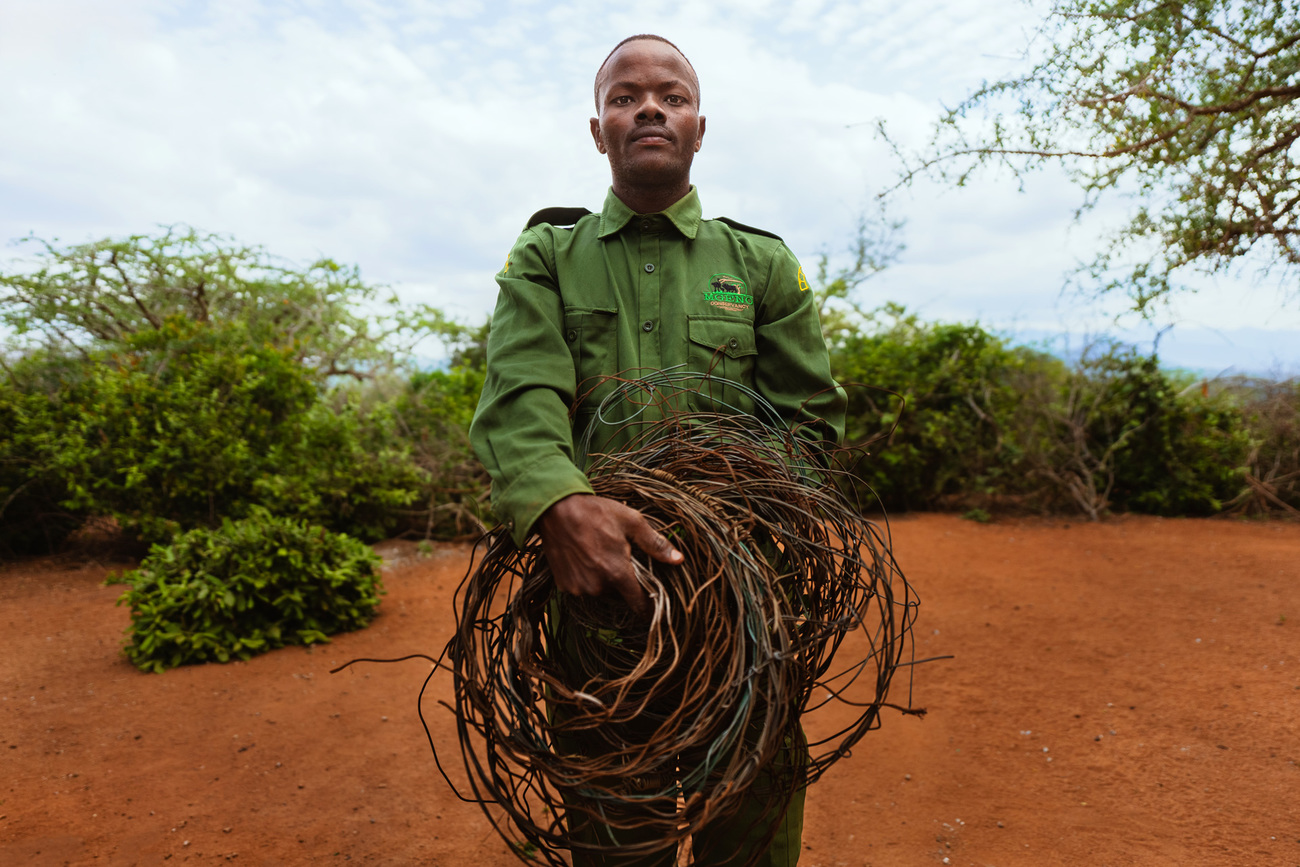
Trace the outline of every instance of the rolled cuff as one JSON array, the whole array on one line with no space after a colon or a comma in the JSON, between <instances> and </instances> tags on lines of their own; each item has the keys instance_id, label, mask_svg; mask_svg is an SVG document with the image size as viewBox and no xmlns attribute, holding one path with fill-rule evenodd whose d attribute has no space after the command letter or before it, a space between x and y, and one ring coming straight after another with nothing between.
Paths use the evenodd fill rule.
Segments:
<instances>
[{"instance_id":1,"label":"rolled cuff","mask_svg":"<svg viewBox=\"0 0 1300 867\"><path fill-rule=\"evenodd\" d=\"M530 466L503 491L493 497L494 507L499 515L503 516L506 528L517 546L523 547L536 522L546 510L560 500L573 494L592 494L593 490L585 474L564 455L552 455Z\"/></svg>"}]
</instances>

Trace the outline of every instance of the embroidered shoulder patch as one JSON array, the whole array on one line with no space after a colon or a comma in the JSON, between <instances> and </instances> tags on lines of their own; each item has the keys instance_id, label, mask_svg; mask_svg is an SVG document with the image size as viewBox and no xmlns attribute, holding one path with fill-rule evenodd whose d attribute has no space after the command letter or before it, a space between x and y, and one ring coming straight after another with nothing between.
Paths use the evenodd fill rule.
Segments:
<instances>
[{"instance_id":1,"label":"embroidered shoulder patch","mask_svg":"<svg viewBox=\"0 0 1300 867\"><path fill-rule=\"evenodd\" d=\"M798 287L801 292L810 290L810 288L803 270L800 265L798 272Z\"/></svg>"},{"instance_id":2,"label":"embroidered shoulder patch","mask_svg":"<svg viewBox=\"0 0 1300 867\"><path fill-rule=\"evenodd\" d=\"M704 290L703 296L712 306L731 311L743 311L753 306L753 296L747 292L747 284L739 278L725 273L718 273L711 276L709 289Z\"/></svg>"}]
</instances>

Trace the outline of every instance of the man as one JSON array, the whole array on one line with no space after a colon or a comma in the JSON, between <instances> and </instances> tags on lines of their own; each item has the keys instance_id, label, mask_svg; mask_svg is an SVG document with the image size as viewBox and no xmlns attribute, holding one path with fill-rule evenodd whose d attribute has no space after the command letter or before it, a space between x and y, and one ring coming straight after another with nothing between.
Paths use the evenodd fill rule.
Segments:
<instances>
[{"instance_id":1,"label":"man","mask_svg":"<svg viewBox=\"0 0 1300 867\"><path fill-rule=\"evenodd\" d=\"M500 292L488 343L488 375L471 431L473 446L493 478L493 504L518 545L538 532L558 591L578 595L619 594L633 610L644 611L649 601L634 577L631 544L663 563L679 564L684 557L633 508L593 494L574 447L592 423L594 406L615 387L605 377L631 370L652 371L681 366L740 383L756 391L806 437L834 444L842 433L844 400L831 375L813 298L796 259L776 236L724 220L703 220L689 170L705 134L697 75L683 54L663 37L639 34L618 44L598 71L595 86L597 116L589 122L595 146L609 158L613 185L600 215L572 209L548 209L532 218L497 277ZM766 839L768 829L754 824L780 822L763 864L795 864L803 811L801 791L784 817L766 817L761 804L696 838L730 840L734 864L748 860L745 838ZM725 394L726 406L753 409L743 391Z\"/></svg>"}]
</instances>

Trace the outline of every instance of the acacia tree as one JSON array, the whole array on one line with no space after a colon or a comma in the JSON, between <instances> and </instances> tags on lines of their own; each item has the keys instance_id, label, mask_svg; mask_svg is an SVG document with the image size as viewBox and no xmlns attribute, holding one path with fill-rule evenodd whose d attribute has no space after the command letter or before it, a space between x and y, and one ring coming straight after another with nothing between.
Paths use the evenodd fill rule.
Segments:
<instances>
[{"instance_id":1,"label":"acacia tree","mask_svg":"<svg viewBox=\"0 0 1300 867\"><path fill-rule=\"evenodd\" d=\"M1135 193L1140 207L1080 275L1104 290L1128 291L1139 311L1168 298L1180 270L1212 272L1243 263L1246 253L1261 270L1279 269L1284 282L1300 270L1300 26L1300 0L1053 0L1029 50L1036 63L1024 76L985 84L943 116L926 151L905 160L903 184L924 173L961 186L979 166L995 163L1021 173L1049 161L1062 161L1085 192L1084 211L1109 192Z\"/></svg>"},{"instance_id":2,"label":"acacia tree","mask_svg":"<svg viewBox=\"0 0 1300 867\"><path fill-rule=\"evenodd\" d=\"M424 318L437 313L424 307L399 309L395 298L389 300L390 317L369 317L360 308L377 303L380 288L362 281L358 269L323 258L304 267L292 266L258 248L242 245L225 236L201 233L187 226L171 226L161 233L63 246L39 239L26 239L41 249L32 267L0 274L0 321L17 334L59 353L88 356L93 350L118 348L139 334L161 333L170 319L177 318L204 325L241 324L252 346L268 345L288 351L293 358L320 376L368 377L392 360L392 338L422 334Z\"/></svg>"}]
</instances>

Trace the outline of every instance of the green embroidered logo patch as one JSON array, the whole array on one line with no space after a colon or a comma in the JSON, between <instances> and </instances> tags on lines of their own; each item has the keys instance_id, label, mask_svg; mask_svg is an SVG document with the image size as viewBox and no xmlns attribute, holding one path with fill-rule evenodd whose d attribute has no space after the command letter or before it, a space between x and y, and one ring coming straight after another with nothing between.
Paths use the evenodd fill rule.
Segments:
<instances>
[{"instance_id":1,"label":"green embroidered logo patch","mask_svg":"<svg viewBox=\"0 0 1300 867\"><path fill-rule=\"evenodd\" d=\"M729 274L719 273L712 275L710 282L711 289L703 291L703 298L713 306L732 311L744 311L753 305L753 296L747 292L747 284L741 279Z\"/></svg>"}]
</instances>

